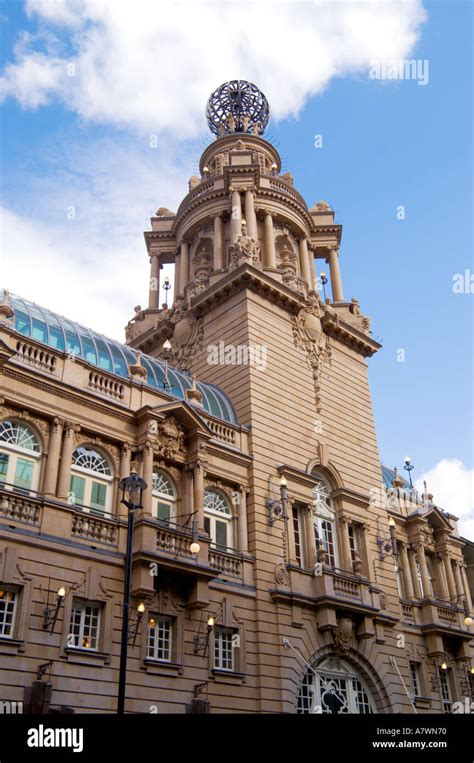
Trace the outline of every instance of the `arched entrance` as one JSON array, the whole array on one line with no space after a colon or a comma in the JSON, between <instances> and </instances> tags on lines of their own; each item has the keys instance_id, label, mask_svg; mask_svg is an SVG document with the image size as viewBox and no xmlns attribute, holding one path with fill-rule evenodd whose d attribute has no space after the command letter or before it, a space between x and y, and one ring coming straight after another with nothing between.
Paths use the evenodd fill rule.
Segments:
<instances>
[{"instance_id":1,"label":"arched entrance","mask_svg":"<svg viewBox=\"0 0 474 763\"><path fill-rule=\"evenodd\" d=\"M304 714L346 714L350 713L359 714L369 714L377 712L375 702L367 685L355 666L348 661L338 656L331 656L325 658L312 668L308 668L300 687L297 702L297 713Z\"/></svg>"}]
</instances>

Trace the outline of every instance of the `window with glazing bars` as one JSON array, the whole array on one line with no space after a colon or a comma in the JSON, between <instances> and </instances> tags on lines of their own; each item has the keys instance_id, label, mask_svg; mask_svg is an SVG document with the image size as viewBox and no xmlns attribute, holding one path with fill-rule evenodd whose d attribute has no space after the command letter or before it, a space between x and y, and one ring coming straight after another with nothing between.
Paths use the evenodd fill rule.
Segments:
<instances>
[{"instance_id":1,"label":"window with glazing bars","mask_svg":"<svg viewBox=\"0 0 474 763\"><path fill-rule=\"evenodd\" d=\"M17 594L13 591L0 590L0 637L7 638L13 638L13 630L17 601Z\"/></svg>"},{"instance_id":2,"label":"window with glazing bars","mask_svg":"<svg viewBox=\"0 0 474 763\"><path fill-rule=\"evenodd\" d=\"M147 646L147 657L153 660L170 662L172 658L172 622L171 618L163 617L155 617L151 616L148 623Z\"/></svg>"},{"instance_id":3,"label":"window with glazing bars","mask_svg":"<svg viewBox=\"0 0 474 763\"><path fill-rule=\"evenodd\" d=\"M294 536L295 558L296 563L301 567L303 566L302 543L300 519L301 521L300 509L296 506L292 506L292 512L293 528Z\"/></svg>"},{"instance_id":4,"label":"window with glazing bars","mask_svg":"<svg viewBox=\"0 0 474 763\"><path fill-rule=\"evenodd\" d=\"M78 648L94 650L98 649L99 628L100 620L100 606L95 604L89 604L85 602L75 601L72 608L71 617L70 635L68 641L68 646Z\"/></svg>"},{"instance_id":5,"label":"window with glazing bars","mask_svg":"<svg viewBox=\"0 0 474 763\"><path fill-rule=\"evenodd\" d=\"M231 629L220 628L215 630L214 647L214 666L216 669L232 671L234 670L234 659L232 642L233 632Z\"/></svg>"}]
</instances>

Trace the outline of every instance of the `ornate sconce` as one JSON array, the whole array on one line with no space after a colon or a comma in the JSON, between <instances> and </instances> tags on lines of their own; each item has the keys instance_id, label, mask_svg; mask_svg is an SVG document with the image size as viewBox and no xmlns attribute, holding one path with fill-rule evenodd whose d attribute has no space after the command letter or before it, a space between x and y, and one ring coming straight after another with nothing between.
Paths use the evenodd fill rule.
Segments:
<instances>
[{"instance_id":1,"label":"ornate sconce","mask_svg":"<svg viewBox=\"0 0 474 763\"><path fill-rule=\"evenodd\" d=\"M203 620L200 621L199 633L195 634L193 639L194 649L194 654L198 654L202 651L202 655L204 659L207 652L209 641L210 635L215 626L216 618L214 614L209 614L207 618L206 625L206 632L202 635L200 635L203 625Z\"/></svg>"},{"instance_id":2,"label":"ornate sconce","mask_svg":"<svg viewBox=\"0 0 474 763\"><path fill-rule=\"evenodd\" d=\"M129 623L129 627L128 642L131 646L135 646L137 637L143 617L144 612L145 614L146 608L144 602L139 602L137 609L137 614L135 622Z\"/></svg>"},{"instance_id":3,"label":"ornate sconce","mask_svg":"<svg viewBox=\"0 0 474 763\"><path fill-rule=\"evenodd\" d=\"M387 556L393 555L395 557L398 553L396 533L396 526L393 517L390 517L388 525L389 527L389 535L385 536L379 535L376 541L379 548L379 557L381 561Z\"/></svg>"},{"instance_id":4,"label":"ornate sconce","mask_svg":"<svg viewBox=\"0 0 474 763\"><path fill-rule=\"evenodd\" d=\"M269 513L268 516L269 525L272 526L276 520L281 519L286 520L287 518L288 490L287 492L287 481L283 474L280 478L280 499L276 498L276 493L272 481L271 474L268 479L269 489L271 496L267 498L266 505Z\"/></svg>"},{"instance_id":5,"label":"ornate sconce","mask_svg":"<svg viewBox=\"0 0 474 763\"><path fill-rule=\"evenodd\" d=\"M45 631L50 629L50 633L54 633L54 628L60 611L64 604L67 595L65 587L61 586L57 591L55 604L51 606L49 604L50 592L51 594L50 586L48 583L48 590L47 599L44 603L43 616L43 621L42 626ZM42 591L41 586L40 589Z\"/></svg>"}]
</instances>

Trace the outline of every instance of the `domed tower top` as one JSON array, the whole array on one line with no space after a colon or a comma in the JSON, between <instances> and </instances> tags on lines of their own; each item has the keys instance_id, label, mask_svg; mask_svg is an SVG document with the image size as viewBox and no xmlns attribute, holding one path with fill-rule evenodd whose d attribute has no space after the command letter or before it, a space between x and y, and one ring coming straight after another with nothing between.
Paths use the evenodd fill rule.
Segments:
<instances>
[{"instance_id":1,"label":"domed tower top","mask_svg":"<svg viewBox=\"0 0 474 763\"><path fill-rule=\"evenodd\" d=\"M253 83L243 80L233 80L223 84L213 92L209 98L206 109L206 116L210 130L218 137L236 132L245 133L251 133L255 135L263 135L269 121L270 110L268 102L265 96Z\"/></svg>"}]
</instances>

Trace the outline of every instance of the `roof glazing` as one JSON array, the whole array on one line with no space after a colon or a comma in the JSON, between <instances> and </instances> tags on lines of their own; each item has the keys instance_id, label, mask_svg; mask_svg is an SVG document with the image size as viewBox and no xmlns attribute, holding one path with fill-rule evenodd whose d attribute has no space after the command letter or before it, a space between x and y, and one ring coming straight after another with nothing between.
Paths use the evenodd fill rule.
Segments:
<instances>
[{"instance_id":1,"label":"roof glazing","mask_svg":"<svg viewBox=\"0 0 474 763\"><path fill-rule=\"evenodd\" d=\"M387 488L393 488L392 482L395 478L395 474L394 470L387 467L381 464L382 475L384 483ZM410 485L399 473L398 478L403 481L403 489L410 490Z\"/></svg>"},{"instance_id":2,"label":"roof glazing","mask_svg":"<svg viewBox=\"0 0 474 763\"><path fill-rule=\"evenodd\" d=\"M55 349L72 354L98 368L123 378L128 378L128 365L136 363L136 353L130 348L82 326L35 304L14 295L8 294L8 300L14 311L14 325L17 332ZM215 385L197 382L196 386L203 396L204 409L211 415L233 424L238 423L234 409L228 397ZM147 373L147 384L164 392L165 382L165 364L156 358L142 354L141 362ZM186 374L168 366L168 394L176 398L185 399L185 390L190 389L192 384L190 377ZM5 292L2 290L2 301Z\"/></svg>"}]
</instances>

